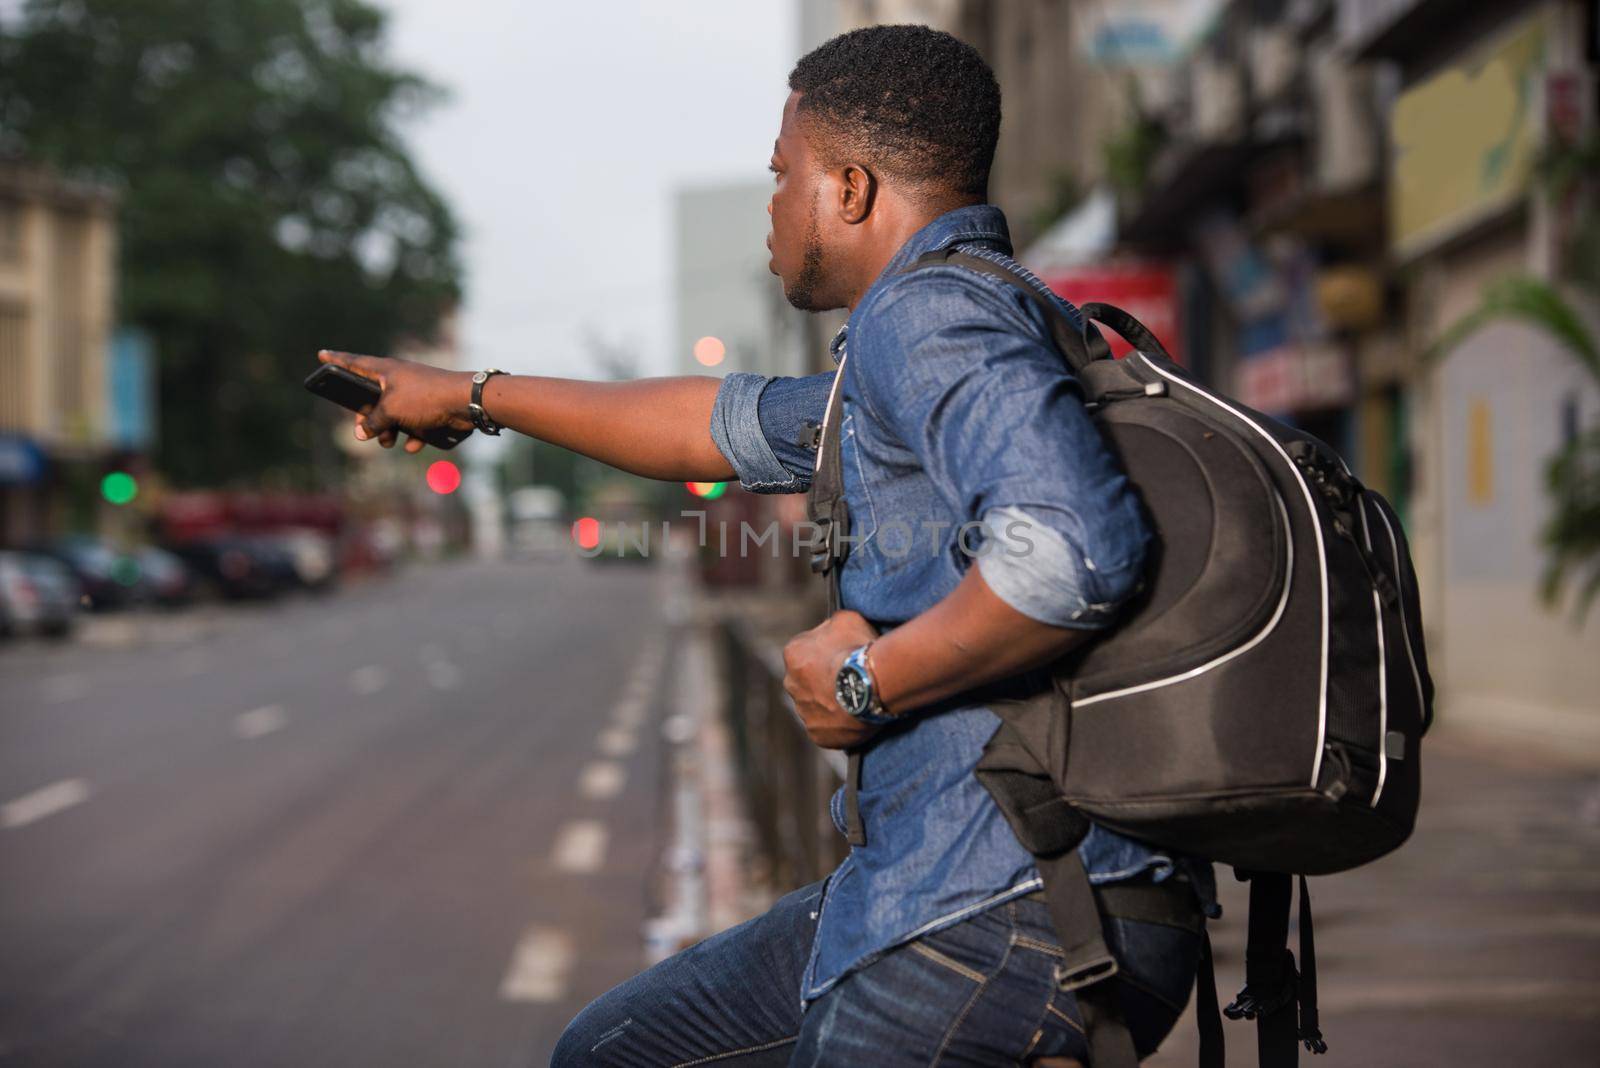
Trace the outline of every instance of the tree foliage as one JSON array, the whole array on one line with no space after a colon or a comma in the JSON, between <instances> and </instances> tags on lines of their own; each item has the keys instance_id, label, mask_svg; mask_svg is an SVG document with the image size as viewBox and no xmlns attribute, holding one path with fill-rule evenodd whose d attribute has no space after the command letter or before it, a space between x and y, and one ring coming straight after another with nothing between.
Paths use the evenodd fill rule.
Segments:
<instances>
[{"instance_id":1,"label":"tree foliage","mask_svg":"<svg viewBox=\"0 0 1600 1068\"><path fill-rule=\"evenodd\" d=\"M320 346L383 352L402 334L427 334L459 295L456 224L446 204L417 172L397 132L402 121L441 96L436 87L386 61L384 13L358 0L30 0L19 19L0 30L0 156L18 157L109 184L120 193L120 321L148 329L159 352L160 464L176 483L210 485L259 480L306 482L326 439L314 401L298 387Z\"/></svg>"}]
</instances>

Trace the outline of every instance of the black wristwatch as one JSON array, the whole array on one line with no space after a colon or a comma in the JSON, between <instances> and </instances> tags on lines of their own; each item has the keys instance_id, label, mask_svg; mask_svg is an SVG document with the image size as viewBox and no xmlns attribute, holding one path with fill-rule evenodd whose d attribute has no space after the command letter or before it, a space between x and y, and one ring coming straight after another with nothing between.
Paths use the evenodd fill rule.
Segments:
<instances>
[{"instance_id":1,"label":"black wristwatch","mask_svg":"<svg viewBox=\"0 0 1600 1068\"><path fill-rule=\"evenodd\" d=\"M469 411L475 427L485 435L498 436L501 432L502 426L494 421L485 410L482 403L482 394L484 386L491 376L508 374L501 369L489 368L473 374Z\"/></svg>"},{"instance_id":2,"label":"black wristwatch","mask_svg":"<svg viewBox=\"0 0 1600 1068\"><path fill-rule=\"evenodd\" d=\"M896 717L886 711L877 692L870 665L869 653L872 641L852 650L847 656L836 677L836 700L847 713L866 724L880 726L893 722Z\"/></svg>"}]
</instances>

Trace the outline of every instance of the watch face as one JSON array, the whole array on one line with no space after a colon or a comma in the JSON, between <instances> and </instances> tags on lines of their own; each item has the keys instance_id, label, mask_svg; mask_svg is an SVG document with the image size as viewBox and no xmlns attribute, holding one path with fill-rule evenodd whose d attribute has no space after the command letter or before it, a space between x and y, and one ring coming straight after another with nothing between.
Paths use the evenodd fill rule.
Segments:
<instances>
[{"instance_id":1,"label":"watch face","mask_svg":"<svg viewBox=\"0 0 1600 1068\"><path fill-rule=\"evenodd\" d=\"M841 669L836 681L836 696L841 706L848 712L857 716L867 708L870 700L870 682L860 668L854 665L847 665Z\"/></svg>"}]
</instances>

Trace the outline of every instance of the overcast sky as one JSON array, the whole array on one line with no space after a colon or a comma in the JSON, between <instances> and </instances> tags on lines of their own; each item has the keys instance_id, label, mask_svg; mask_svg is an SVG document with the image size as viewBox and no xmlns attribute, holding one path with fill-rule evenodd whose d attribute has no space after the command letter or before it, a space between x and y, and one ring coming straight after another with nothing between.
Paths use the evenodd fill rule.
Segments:
<instances>
[{"instance_id":1,"label":"overcast sky","mask_svg":"<svg viewBox=\"0 0 1600 1068\"><path fill-rule=\"evenodd\" d=\"M468 295L464 318L464 360L469 367L498 366L507 370L592 377L597 373L584 344L589 333L636 348L642 374L668 373L673 367L671 192L682 183L763 178L798 40L793 0L695 0L691 3L608 0L561 4L510 0L377 0L392 12L392 57L451 89L452 99L409 128L410 140L424 170L448 198L464 224Z\"/></svg>"}]
</instances>

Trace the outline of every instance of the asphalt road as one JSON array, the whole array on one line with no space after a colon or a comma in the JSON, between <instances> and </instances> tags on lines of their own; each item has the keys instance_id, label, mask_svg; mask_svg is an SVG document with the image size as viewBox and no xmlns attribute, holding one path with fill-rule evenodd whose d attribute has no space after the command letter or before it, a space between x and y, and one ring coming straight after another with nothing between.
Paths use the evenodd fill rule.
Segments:
<instances>
[{"instance_id":1,"label":"asphalt road","mask_svg":"<svg viewBox=\"0 0 1600 1068\"><path fill-rule=\"evenodd\" d=\"M97 622L83 640L61 645L27 642L0 646L0 1064L83 1066L541 1065L565 1022L587 1000L641 967L641 924L655 911L651 888L665 838L660 720L674 645L662 569L565 559L515 564L443 563L317 598L151 619Z\"/></svg>"}]
</instances>

